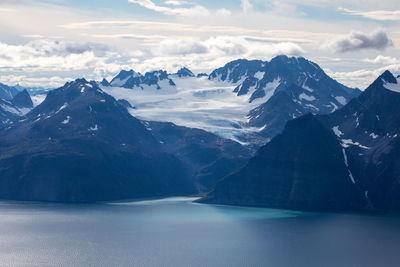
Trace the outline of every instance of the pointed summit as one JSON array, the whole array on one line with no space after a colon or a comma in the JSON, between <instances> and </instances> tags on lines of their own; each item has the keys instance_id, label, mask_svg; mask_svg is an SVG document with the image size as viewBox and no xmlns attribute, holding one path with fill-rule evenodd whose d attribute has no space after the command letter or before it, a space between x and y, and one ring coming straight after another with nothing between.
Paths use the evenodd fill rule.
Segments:
<instances>
[{"instance_id":1,"label":"pointed summit","mask_svg":"<svg viewBox=\"0 0 400 267\"><path fill-rule=\"evenodd\" d=\"M375 98L374 97L379 94L382 94L382 89L386 89L397 92L399 89L395 89L398 87L400 88L397 83L399 83L398 82L394 75L388 70L387 70L381 74L365 91L364 95ZM394 90L391 89L394 88Z\"/></svg>"},{"instance_id":2,"label":"pointed summit","mask_svg":"<svg viewBox=\"0 0 400 267\"><path fill-rule=\"evenodd\" d=\"M388 70L387 70L377 79L381 79L387 82L388 83L397 83L397 81L394 75Z\"/></svg>"},{"instance_id":3,"label":"pointed summit","mask_svg":"<svg viewBox=\"0 0 400 267\"><path fill-rule=\"evenodd\" d=\"M188 68L185 67L181 68L179 71L178 69L177 76L182 78L183 77L195 77L195 76L192 71L191 72Z\"/></svg>"},{"instance_id":4,"label":"pointed summit","mask_svg":"<svg viewBox=\"0 0 400 267\"><path fill-rule=\"evenodd\" d=\"M110 86L110 84L107 79L103 78L103 80L99 83L103 86Z\"/></svg>"},{"instance_id":5,"label":"pointed summit","mask_svg":"<svg viewBox=\"0 0 400 267\"><path fill-rule=\"evenodd\" d=\"M33 103L31 98L27 90L26 89L16 95L11 101L12 104L18 108L33 108Z\"/></svg>"},{"instance_id":6,"label":"pointed summit","mask_svg":"<svg viewBox=\"0 0 400 267\"><path fill-rule=\"evenodd\" d=\"M141 74L139 73L137 73L133 70L125 71L127 70L122 70L115 78L114 77L110 83L112 86L119 87L124 87L124 86L128 81L133 79L134 78L141 76Z\"/></svg>"}]
</instances>

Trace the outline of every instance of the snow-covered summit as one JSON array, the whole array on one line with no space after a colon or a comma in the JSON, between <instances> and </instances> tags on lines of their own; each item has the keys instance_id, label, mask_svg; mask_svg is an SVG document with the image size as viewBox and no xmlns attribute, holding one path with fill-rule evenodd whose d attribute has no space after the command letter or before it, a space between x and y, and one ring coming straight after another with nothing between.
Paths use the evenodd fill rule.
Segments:
<instances>
[{"instance_id":1,"label":"snow-covered summit","mask_svg":"<svg viewBox=\"0 0 400 267\"><path fill-rule=\"evenodd\" d=\"M138 88L143 90L147 87L153 87L158 90L162 89L162 87L171 87L176 85L169 77L167 72L162 70L147 72L143 75L139 73L132 70L128 71L123 70L110 82L110 86L115 87L121 87L133 89ZM105 85L102 83L103 86L107 86L107 84Z\"/></svg>"},{"instance_id":2,"label":"snow-covered summit","mask_svg":"<svg viewBox=\"0 0 400 267\"><path fill-rule=\"evenodd\" d=\"M181 68L181 69L177 71L176 76L181 77L179 78L186 77L195 77L195 76L192 71L185 67Z\"/></svg>"},{"instance_id":3,"label":"snow-covered summit","mask_svg":"<svg viewBox=\"0 0 400 267\"><path fill-rule=\"evenodd\" d=\"M383 86L384 88L394 92L400 93L400 74L396 79L393 75L393 74L388 71L386 71L382 76Z\"/></svg>"}]
</instances>

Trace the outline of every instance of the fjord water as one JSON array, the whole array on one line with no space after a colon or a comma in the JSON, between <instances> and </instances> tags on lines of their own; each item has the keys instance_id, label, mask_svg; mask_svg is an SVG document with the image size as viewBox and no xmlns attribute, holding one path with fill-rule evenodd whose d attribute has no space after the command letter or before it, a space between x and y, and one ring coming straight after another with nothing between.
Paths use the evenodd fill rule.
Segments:
<instances>
[{"instance_id":1,"label":"fjord water","mask_svg":"<svg viewBox=\"0 0 400 267\"><path fill-rule=\"evenodd\" d=\"M306 213L258 208L235 207L194 204L191 198L170 198L166 199L134 202L124 202L87 205L74 205L39 203L20 203L0 202L0 266L212 266L396 266L400 259L400 218L396 216L373 216Z\"/></svg>"}]
</instances>

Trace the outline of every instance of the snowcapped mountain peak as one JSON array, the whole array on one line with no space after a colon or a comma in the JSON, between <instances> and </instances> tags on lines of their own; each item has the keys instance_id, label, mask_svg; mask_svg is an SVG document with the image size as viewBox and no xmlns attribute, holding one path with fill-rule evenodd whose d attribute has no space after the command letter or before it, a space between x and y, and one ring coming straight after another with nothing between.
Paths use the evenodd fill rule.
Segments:
<instances>
[{"instance_id":1,"label":"snowcapped mountain peak","mask_svg":"<svg viewBox=\"0 0 400 267\"><path fill-rule=\"evenodd\" d=\"M107 79L103 78L103 79L100 83L100 85L105 86L110 86L110 84Z\"/></svg>"},{"instance_id":2,"label":"snowcapped mountain peak","mask_svg":"<svg viewBox=\"0 0 400 267\"><path fill-rule=\"evenodd\" d=\"M239 59L228 63L223 67L215 70L210 74L209 79L212 80L216 80L224 82L238 83L239 82L248 76L254 76L259 69L263 68L264 65L262 60L255 60Z\"/></svg>"},{"instance_id":3,"label":"snowcapped mountain peak","mask_svg":"<svg viewBox=\"0 0 400 267\"><path fill-rule=\"evenodd\" d=\"M381 74L377 80L381 79L382 80L386 83L397 83L397 80L393 74L388 70L387 70Z\"/></svg>"},{"instance_id":4,"label":"snowcapped mountain peak","mask_svg":"<svg viewBox=\"0 0 400 267\"><path fill-rule=\"evenodd\" d=\"M176 74L177 76L181 78L184 77L195 77L195 76L192 71L185 67L184 67L179 70L178 71Z\"/></svg>"},{"instance_id":5,"label":"snowcapped mountain peak","mask_svg":"<svg viewBox=\"0 0 400 267\"><path fill-rule=\"evenodd\" d=\"M389 71L387 70L381 75L381 79L383 83L383 87L388 90L395 92L400 93L400 78L395 78L393 74Z\"/></svg>"},{"instance_id":6,"label":"snowcapped mountain peak","mask_svg":"<svg viewBox=\"0 0 400 267\"><path fill-rule=\"evenodd\" d=\"M143 90L147 87L153 87L158 90L162 88L161 83L170 87L176 85L169 77L167 72L162 70L158 70L149 72L147 72L143 75L132 70L129 71L122 71L110 82L110 86L115 87L122 87L132 89L137 88ZM102 84L104 86L108 86L103 84Z\"/></svg>"},{"instance_id":7,"label":"snowcapped mountain peak","mask_svg":"<svg viewBox=\"0 0 400 267\"><path fill-rule=\"evenodd\" d=\"M400 83L399 79L394 76L389 70L387 70L381 74L365 91L370 93L366 95L372 94L376 96L385 92L389 91L400 92Z\"/></svg>"},{"instance_id":8,"label":"snowcapped mountain peak","mask_svg":"<svg viewBox=\"0 0 400 267\"><path fill-rule=\"evenodd\" d=\"M318 100L322 98L325 101L321 107L314 108L314 111L321 108L323 113L327 113L337 109L347 103L350 98L357 95L360 92L344 86L327 76L321 68L316 64L302 57L290 57L283 55L272 58L271 61L250 60L241 59L230 62L223 67L216 70L210 74L209 79L217 81L227 82L236 86L234 92L239 96L247 95L248 99L250 103L258 99L266 101L275 94L275 92L285 91L293 94L292 84L302 89L295 93L294 97L300 101L305 99L309 101L311 99ZM306 94L310 97L302 98ZM277 85L272 88L271 84ZM279 84L275 83L279 80Z\"/></svg>"},{"instance_id":9,"label":"snowcapped mountain peak","mask_svg":"<svg viewBox=\"0 0 400 267\"><path fill-rule=\"evenodd\" d=\"M117 76L112 79L110 83L112 85L110 86L120 87L124 87L124 85L128 83L128 82L136 77L140 76L140 73L136 73L136 72L132 70L126 71L127 70L122 70Z\"/></svg>"}]
</instances>

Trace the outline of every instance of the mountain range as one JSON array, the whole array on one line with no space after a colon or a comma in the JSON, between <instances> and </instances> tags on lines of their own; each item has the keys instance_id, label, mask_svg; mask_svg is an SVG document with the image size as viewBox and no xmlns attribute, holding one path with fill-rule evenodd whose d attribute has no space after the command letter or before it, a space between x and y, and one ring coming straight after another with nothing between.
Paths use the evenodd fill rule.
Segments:
<instances>
[{"instance_id":1,"label":"mountain range","mask_svg":"<svg viewBox=\"0 0 400 267\"><path fill-rule=\"evenodd\" d=\"M250 155L247 149L230 140L225 140L205 131L176 126L170 123L155 123L138 120L128 113L126 106L101 90L95 82L89 82L84 79L78 79L50 92L44 102L0 132L0 198L7 199L76 202L86 202L117 199L176 195L189 195L204 191L208 192L217 181L238 167L242 166Z\"/></svg>"},{"instance_id":2,"label":"mountain range","mask_svg":"<svg viewBox=\"0 0 400 267\"><path fill-rule=\"evenodd\" d=\"M301 210L324 211L386 211L399 209L400 203L398 180L400 168L397 156L399 152L398 129L400 122L398 108L400 93L400 80L387 71L363 92L342 85L328 76L317 64L300 57L277 56L270 61L251 60L236 60L208 74L196 75L186 67L172 74L160 70L143 74L133 71L122 71L109 82L105 79L100 82L78 79L48 93L44 101L34 104L28 91L5 86L0 87L0 127L0 199L75 202L86 202L145 197L180 195L202 195L205 203L260 206Z\"/></svg>"},{"instance_id":3,"label":"mountain range","mask_svg":"<svg viewBox=\"0 0 400 267\"><path fill-rule=\"evenodd\" d=\"M101 83L104 90L116 97L122 97L123 90L117 90L118 87L134 89L127 98L137 109L135 114L146 119L168 121L174 120L179 124L186 126L193 127L193 119L187 120L188 104L195 106L192 114L201 110L203 116L197 119L204 121L195 126L233 140L243 143L249 143L258 147L282 131L287 121L310 112L314 114L328 114L342 107L352 99L360 94L360 90L346 87L329 77L317 64L300 57L278 56L269 61L239 59L228 63L224 67L214 70L210 75L197 77L188 68L182 68L175 74L168 74L164 71L149 72L143 75L132 70L128 71L122 71L108 84L105 80ZM169 105L174 107L173 115L163 118L161 114L154 114L153 109L163 110L164 115L168 113ZM216 101L220 102L219 106L224 106L223 114L218 114L219 111L210 108ZM228 131L233 136L224 135L223 130ZM149 99L150 94L156 95ZM176 111L181 109L183 113Z\"/></svg>"},{"instance_id":4,"label":"mountain range","mask_svg":"<svg viewBox=\"0 0 400 267\"><path fill-rule=\"evenodd\" d=\"M352 100L341 109L327 115L317 115L307 114L288 122L284 130L259 150L244 168L220 181L212 192L202 200L207 203L264 206L289 209L322 211L391 211L400 209L400 162L398 156L400 152L400 112L398 104L400 100L400 80L387 70L358 97Z\"/></svg>"}]
</instances>

